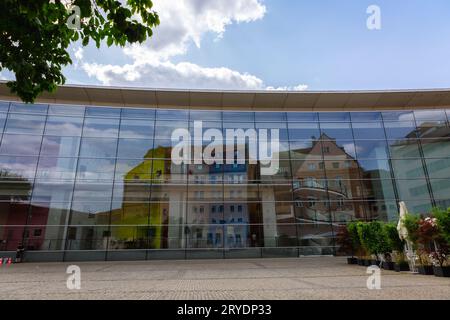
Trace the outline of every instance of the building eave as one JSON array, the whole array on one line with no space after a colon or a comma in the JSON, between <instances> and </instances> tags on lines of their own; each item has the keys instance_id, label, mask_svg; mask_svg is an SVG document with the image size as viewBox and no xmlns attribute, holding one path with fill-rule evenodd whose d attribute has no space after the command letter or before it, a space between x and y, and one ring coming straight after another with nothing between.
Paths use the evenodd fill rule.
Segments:
<instances>
[{"instance_id":1,"label":"building eave","mask_svg":"<svg viewBox=\"0 0 450 320\"><path fill-rule=\"evenodd\" d=\"M43 103L87 105L153 108L228 110L291 111L323 111L390 110L444 108L450 108L450 89L393 90L343 91L277 91L255 90L250 91L234 90L197 90L134 88L74 85L66 85L58 88L55 93L45 93L38 98L36 102ZM19 101L18 97L11 93L5 81L0 81L0 100Z\"/></svg>"}]
</instances>

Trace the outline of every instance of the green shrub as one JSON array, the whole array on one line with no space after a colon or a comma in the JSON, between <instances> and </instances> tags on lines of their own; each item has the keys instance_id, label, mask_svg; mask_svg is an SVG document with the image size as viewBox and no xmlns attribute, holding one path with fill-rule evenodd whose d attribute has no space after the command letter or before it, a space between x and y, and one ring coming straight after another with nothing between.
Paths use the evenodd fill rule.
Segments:
<instances>
[{"instance_id":1,"label":"green shrub","mask_svg":"<svg viewBox=\"0 0 450 320\"><path fill-rule=\"evenodd\" d=\"M441 237L446 241L448 246L450 246L450 207L446 210L441 209L437 208L434 208L432 212L434 217L436 218L437 223Z\"/></svg>"},{"instance_id":2,"label":"green shrub","mask_svg":"<svg viewBox=\"0 0 450 320\"><path fill-rule=\"evenodd\" d=\"M357 228L357 222L349 222L347 226L347 230L351 245L356 255L361 255L361 244L358 233Z\"/></svg>"},{"instance_id":3,"label":"green shrub","mask_svg":"<svg viewBox=\"0 0 450 320\"><path fill-rule=\"evenodd\" d=\"M419 227L420 217L415 215L409 214L405 217L404 221L404 225L408 232L408 240L412 243L413 247L413 249L417 250L418 246L419 238Z\"/></svg>"},{"instance_id":4,"label":"green shrub","mask_svg":"<svg viewBox=\"0 0 450 320\"><path fill-rule=\"evenodd\" d=\"M385 235L389 246L391 250L399 252L402 252L404 248L404 241L400 239L397 227L394 223L388 223L383 226L384 232Z\"/></svg>"}]
</instances>

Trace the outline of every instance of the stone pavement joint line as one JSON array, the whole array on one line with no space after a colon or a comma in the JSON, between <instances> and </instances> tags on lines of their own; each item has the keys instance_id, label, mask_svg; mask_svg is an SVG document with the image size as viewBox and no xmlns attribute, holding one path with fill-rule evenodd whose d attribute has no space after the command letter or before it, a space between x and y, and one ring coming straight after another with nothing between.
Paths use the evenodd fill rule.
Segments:
<instances>
[{"instance_id":1,"label":"stone pavement joint line","mask_svg":"<svg viewBox=\"0 0 450 320\"><path fill-rule=\"evenodd\" d=\"M365 267L346 264L346 259L341 257L303 257L297 258L225 260L142 261L116 262L26 263L0 267L0 299L191 299L195 300L212 299L222 300L231 299L245 300L260 299L450 299L450 279L431 276L424 276L407 272L381 271L381 290L368 290L365 284L369 276ZM69 276L66 272L67 267L74 264L81 268L81 290L67 290L66 281Z\"/></svg>"}]
</instances>

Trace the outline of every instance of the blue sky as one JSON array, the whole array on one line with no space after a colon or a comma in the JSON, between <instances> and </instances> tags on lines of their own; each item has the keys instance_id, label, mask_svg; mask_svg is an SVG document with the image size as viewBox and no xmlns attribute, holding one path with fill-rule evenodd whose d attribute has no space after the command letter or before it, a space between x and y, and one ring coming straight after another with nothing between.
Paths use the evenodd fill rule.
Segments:
<instances>
[{"instance_id":1,"label":"blue sky","mask_svg":"<svg viewBox=\"0 0 450 320\"><path fill-rule=\"evenodd\" d=\"M432 88L450 88L450 0L280 0L153 0L161 18L161 24L155 31L155 37L140 46L121 48L108 48L104 46L99 50L91 46L83 48L77 43L70 48L75 64L64 69L69 83L167 88L233 89L326 90ZM381 30L370 30L365 26L368 15L365 10L371 5L377 5L381 10Z\"/></svg>"}]
</instances>

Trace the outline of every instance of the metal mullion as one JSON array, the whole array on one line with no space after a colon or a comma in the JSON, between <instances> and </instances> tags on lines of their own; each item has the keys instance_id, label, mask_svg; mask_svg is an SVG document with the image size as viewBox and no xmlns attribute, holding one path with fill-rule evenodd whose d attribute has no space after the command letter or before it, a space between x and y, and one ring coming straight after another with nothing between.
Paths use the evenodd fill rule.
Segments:
<instances>
[{"instance_id":1,"label":"metal mullion","mask_svg":"<svg viewBox=\"0 0 450 320\"><path fill-rule=\"evenodd\" d=\"M68 214L69 216L67 219L67 223L65 227L66 228L65 237L65 243L63 253L63 259L61 260L65 261L66 254L68 245L67 232L72 220L73 201L74 199L75 187L78 180L77 176L78 174L78 167L80 159L81 144L82 144L83 137L83 133L86 116L86 108L87 110L86 106L84 109L81 133L79 137L79 142L78 151L76 157L75 177L74 178L72 190L72 194L69 206L69 210Z\"/></svg>"},{"instance_id":2,"label":"metal mullion","mask_svg":"<svg viewBox=\"0 0 450 320\"><path fill-rule=\"evenodd\" d=\"M427 186L432 207L436 207L436 202L434 198L434 194L432 188L426 163L424 153L422 148L422 144L421 139L417 134L418 131L417 126L417 120L416 120L414 112L412 112L413 115L416 133L416 137L417 139L419 152L421 159L422 166L424 173L425 179Z\"/></svg>"},{"instance_id":3,"label":"metal mullion","mask_svg":"<svg viewBox=\"0 0 450 320\"><path fill-rule=\"evenodd\" d=\"M325 156L323 150L323 146L321 136L322 138L322 130L321 126L320 115L318 117L318 123L320 135L319 139L320 139L322 160L324 165L323 173L324 172L326 184L326 192L328 201L327 205L330 219L330 224L331 232L332 236L333 248L334 255L336 255L336 243L334 229L333 222L334 224L334 218L332 214L331 207L331 199L329 193L329 187L327 171L326 167Z\"/></svg>"},{"instance_id":4,"label":"metal mullion","mask_svg":"<svg viewBox=\"0 0 450 320\"><path fill-rule=\"evenodd\" d=\"M290 174L291 192L291 196L292 204L294 212L294 219L296 234L297 252L298 257L300 253L300 244L298 227L296 213L295 205L294 188L294 184L293 182L294 176L292 164L291 153L291 142L287 117L287 112L283 112L285 113L285 120L287 136L288 144L288 154L289 160Z\"/></svg>"},{"instance_id":5,"label":"metal mullion","mask_svg":"<svg viewBox=\"0 0 450 320\"><path fill-rule=\"evenodd\" d=\"M25 234L28 229L29 231L28 225L30 221L31 217L32 209L32 201L34 193L36 182L37 172L39 165L41 157L41 153L44 136L45 131L47 123L49 105L47 105L47 111L45 115L45 120L44 125L41 136L41 140L39 148L38 157L34 173L32 188L30 195L30 198L28 206L28 211L27 218L25 222L24 230L22 236L22 245L24 244L25 240ZM4 128L6 128L6 124L8 119L9 119L9 113L8 111L8 115L4 125ZM2 137L3 139L3 134Z\"/></svg>"},{"instance_id":6,"label":"metal mullion","mask_svg":"<svg viewBox=\"0 0 450 320\"><path fill-rule=\"evenodd\" d=\"M153 125L152 150L152 154L150 170L150 177L149 188L150 186L148 201L149 209L148 207L147 227L147 231L146 250L145 259L148 260L148 252L150 248L150 241L149 237L148 232L150 228L150 220L152 209L152 203L151 198L153 183L153 170L154 158L153 153L155 145L156 123L156 109L154 113ZM170 206L169 208L169 217L170 215ZM144 160L145 162L145 157Z\"/></svg>"},{"instance_id":7,"label":"metal mullion","mask_svg":"<svg viewBox=\"0 0 450 320\"><path fill-rule=\"evenodd\" d=\"M108 233L108 240L106 245L105 254L105 261L107 260L109 251L109 247L112 235L112 226L111 228L112 214L113 202L115 186L115 174L117 166L118 151L119 145L120 130L122 117L121 118L122 112L122 108L120 108L119 117L119 123L118 130L116 138L116 149L114 161L114 169L112 183L112 188L110 196L110 208L109 212Z\"/></svg>"},{"instance_id":8,"label":"metal mullion","mask_svg":"<svg viewBox=\"0 0 450 320\"><path fill-rule=\"evenodd\" d=\"M399 204L400 199L395 176L394 172L394 168L392 162L392 157L389 142L385 125L385 121L383 116L383 112L380 112L381 119L382 123L382 125L385 135L385 140L387 148L388 160L388 162L390 170L391 182L393 187L394 195L396 199L395 203L397 208L397 213L399 210Z\"/></svg>"}]
</instances>

